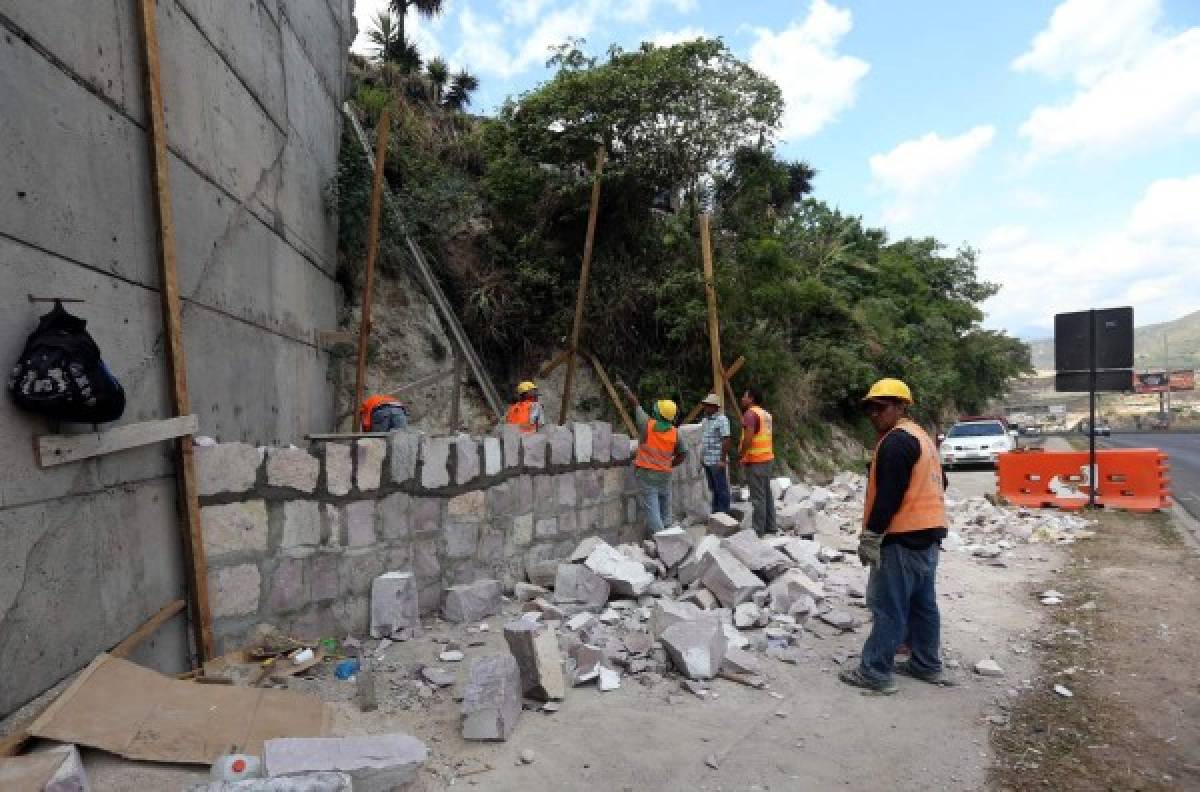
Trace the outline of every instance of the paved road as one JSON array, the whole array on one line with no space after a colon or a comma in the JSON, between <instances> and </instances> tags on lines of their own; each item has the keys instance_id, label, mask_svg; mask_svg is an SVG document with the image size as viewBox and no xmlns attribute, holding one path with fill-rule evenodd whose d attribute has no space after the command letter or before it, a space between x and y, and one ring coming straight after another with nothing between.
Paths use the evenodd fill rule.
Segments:
<instances>
[{"instance_id":1,"label":"paved road","mask_svg":"<svg viewBox=\"0 0 1200 792\"><path fill-rule=\"evenodd\" d=\"M1137 434L1116 434L1109 438L1098 438L1097 448L1159 448L1169 455L1172 495L1195 518L1200 519L1200 433L1187 433L1154 432Z\"/></svg>"}]
</instances>

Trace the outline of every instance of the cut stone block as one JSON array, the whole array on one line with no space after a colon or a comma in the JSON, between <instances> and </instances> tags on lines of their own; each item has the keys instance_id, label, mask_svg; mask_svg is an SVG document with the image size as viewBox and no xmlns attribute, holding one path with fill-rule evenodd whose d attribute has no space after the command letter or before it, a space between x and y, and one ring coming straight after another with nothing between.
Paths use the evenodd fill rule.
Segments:
<instances>
[{"instance_id":1,"label":"cut stone block","mask_svg":"<svg viewBox=\"0 0 1200 792\"><path fill-rule=\"evenodd\" d=\"M603 692L619 689L620 685L620 676L618 671L604 666L599 667L598 683L599 689Z\"/></svg>"},{"instance_id":2,"label":"cut stone block","mask_svg":"<svg viewBox=\"0 0 1200 792\"><path fill-rule=\"evenodd\" d=\"M544 430L536 433L522 434L521 443L523 462L525 468L536 470L544 469L547 463L548 451L548 435Z\"/></svg>"},{"instance_id":3,"label":"cut stone block","mask_svg":"<svg viewBox=\"0 0 1200 792\"><path fill-rule=\"evenodd\" d=\"M231 567L209 568L209 588L212 613L214 617L236 616L258 612L261 586L261 573L255 564L243 564Z\"/></svg>"},{"instance_id":4,"label":"cut stone block","mask_svg":"<svg viewBox=\"0 0 1200 792\"><path fill-rule=\"evenodd\" d=\"M345 444L337 443L326 443L324 449L325 473L325 487L329 494L337 496L348 495L353 485L353 460L351 447Z\"/></svg>"},{"instance_id":5,"label":"cut stone block","mask_svg":"<svg viewBox=\"0 0 1200 792\"><path fill-rule=\"evenodd\" d=\"M728 551L751 571L768 580L778 577L794 564L791 560L765 542L761 541L752 530L738 532L722 541L722 548Z\"/></svg>"},{"instance_id":6,"label":"cut stone block","mask_svg":"<svg viewBox=\"0 0 1200 792\"><path fill-rule=\"evenodd\" d=\"M317 772L341 772L351 777L355 792L381 792L403 788L414 781L428 757L428 749L421 740L406 734L345 737L279 738L265 741L263 749L263 764L268 777L282 777Z\"/></svg>"},{"instance_id":7,"label":"cut stone block","mask_svg":"<svg viewBox=\"0 0 1200 792\"><path fill-rule=\"evenodd\" d=\"M781 499L792 484L790 478L784 477L778 477L770 479L770 488L773 499L777 501Z\"/></svg>"},{"instance_id":8,"label":"cut stone block","mask_svg":"<svg viewBox=\"0 0 1200 792\"><path fill-rule=\"evenodd\" d=\"M372 638L387 638L407 640L421 635L417 582L411 573L392 571L378 577L372 582L370 610L370 633Z\"/></svg>"},{"instance_id":9,"label":"cut stone block","mask_svg":"<svg viewBox=\"0 0 1200 792\"><path fill-rule=\"evenodd\" d=\"M768 593L772 610L777 613L789 614L794 604L803 601L809 597L818 602L825 599L826 593L821 585L813 580L798 569L792 569L772 582L768 588Z\"/></svg>"},{"instance_id":10,"label":"cut stone block","mask_svg":"<svg viewBox=\"0 0 1200 792\"><path fill-rule=\"evenodd\" d=\"M91 788L78 750L75 745L61 745L50 749L26 755L32 757L36 756L48 762L54 757L59 763L57 768L44 784L38 787L39 792L87 792ZM5 783L5 773L0 769L0 786L6 790L10 789ZM11 792L18 792L22 789L33 789L16 783L15 779L11 782L17 785Z\"/></svg>"},{"instance_id":11,"label":"cut stone block","mask_svg":"<svg viewBox=\"0 0 1200 792\"><path fill-rule=\"evenodd\" d=\"M576 464L589 464L593 458L593 440L592 425L588 423L576 422L571 425L574 436L574 452Z\"/></svg>"},{"instance_id":12,"label":"cut stone block","mask_svg":"<svg viewBox=\"0 0 1200 792\"><path fill-rule=\"evenodd\" d=\"M484 437L483 442L484 474L487 476L493 476L498 474L502 471L504 466L503 451L500 439L495 437Z\"/></svg>"},{"instance_id":13,"label":"cut stone block","mask_svg":"<svg viewBox=\"0 0 1200 792\"><path fill-rule=\"evenodd\" d=\"M288 501L283 504L283 526L281 542L281 548L291 548L307 546L315 546L320 544L322 526L319 507L317 501Z\"/></svg>"},{"instance_id":14,"label":"cut stone block","mask_svg":"<svg viewBox=\"0 0 1200 792\"><path fill-rule=\"evenodd\" d=\"M625 461L629 460L632 455L632 441L626 434L614 433L612 436L611 457L612 461L617 462Z\"/></svg>"},{"instance_id":15,"label":"cut stone block","mask_svg":"<svg viewBox=\"0 0 1200 792\"><path fill-rule=\"evenodd\" d=\"M737 521L738 525L734 533L737 530L749 529L751 526L753 510L753 505L747 502L735 503L731 505L728 511L730 516Z\"/></svg>"},{"instance_id":16,"label":"cut stone block","mask_svg":"<svg viewBox=\"0 0 1200 792\"><path fill-rule=\"evenodd\" d=\"M214 559L226 555L246 552L263 553L267 552L268 527L267 512L265 502L257 499L243 502L205 506L200 510L204 549L207 558Z\"/></svg>"},{"instance_id":17,"label":"cut stone block","mask_svg":"<svg viewBox=\"0 0 1200 792\"><path fill-rule=\"evenodd\" d=\"M574 436L570 428L563 426L550 426L547 431L549 447L549 463L554 466L572 465L574 453Z\"/></svg>"},{"instance_id":18,"label":"cut stone block","mask_svg":"<svg viewBox=\"0 0 1200 792\"><path fill-rule=\"evenodd\" d=\"M709 534L702 539L695 545L690 555L678 568L677 575L681 586L689 586L701 576L710 562L709 555L714 549L719 549L721 540L718 536Z\"/></svg>"},{"instance_id":19,"label":"cut stone block","mask_svg":"<svg viewBox=\"0 0 1200 792\"><path fill-rule=\"evenodd\" d=\"M311 494L315 490L320 470L320 464L316 457L301 449L295 448L276 448L268 451L266 467L268 485L274 487L283 487Z\"/></svg>"},{"instance_id":20,"label":"cut stone block","mask_svg":"<svg viewBox=\"0 0 1200 792\"><path fill-rule=\"evenodd\" d=\"M653 541L659 560L668 568L673 568L685 559L692 547L692 540L688 533L679 527L673 527L653 534Z\"/></svg>"},{"instance_id":21,"label":"cut stone block","mask_svg":"<svg viewBox=\"0 0 1200 792\"><path fill-rule=\"evenodd\" d=\"M422 434L414 431L399 431L390 433L389 441L391 445L390 471L392 484L402 484L415 478L421 443Z\"/></svg>"},{"instance_id":22,"label":"cut stone block","mask_svg":"<svg viewBox=\"0 0 1200 792\"><path fill-rule=\"evenodd\" d=\"M377 537L376 533L377 513L377 500L363 500L347 504L345 511L345 521L347 533L347 547L366 547L375 544Z\"/></svg>"},{"instance_id":23,"label":"cut stone block","mask_svg":"<svg viewBox=\"0 0 1200 792\"><path fill-rule=\"evenodd\" d=\"M541 701L560 700L565 696L565 680L563 674L563 662L555 634L544 626L519 620L505 625L504 634L506 642L520 669L524 695Z\"/></svg>"},{"instance_id":24,"label":"cut stone block","mask_svg":"<svg viewBox=\"0 0 1200 792\"><path fill-rule=\"evenodd\" d=\"M443 618L450 622L461 623L478 622L499 612L502 606L503 587L499 580L486 579L467 584L451 586L445 590L442 610Z\"/></svg>"},{"instance_id":25,"label":"cut stone block","mask_svg":"<svg viewBox=\"0 0 1200 792\"><path fill-rule=\"evenodd\" d=\"M689 591L681 597L679 601L692 604L703 610L714 610L719 606L719 602L711 592L702 587L698 587Z\"/></svg>"},{"instance_id":26,"label":"cut stone block","mask_svg":"<svg viewBox=\"0 0 1200 792\"><path fill-rule=\"evenodd\" d=\"M705 621L715 623L721 623L723 616L729 611L702 610L692 603L679 601L661 600L651 608L650 625L651 634L656 638L661 638L662 633L671 626L677 623L691 621Z\"/></svg>"},{"instance_id":27,"label":"cut stone block","mask_svg":"<svg viewBox=\"0 0 1200 792\"><path fill-rule=\"evenodd\" d=\"M758 605L752 602L746 602L736 606L734 610L734 626L740 629L747 629L759 626L759 622L762 615L761 610Z\"/></svg>"},{"instance_id":28,"label":"cut stone block","mask_svg":"<svg viewBox=\"0 0 1200 792\"><path fill-rule=\"evenodd\" d=\"M1001 677L1006 674L1000 665L993 659L989 657L977 662L974 667L974 671L982 676L997 677Z\"/></svg>"},{"instance_id":29,"label":"cut stone block","mask_svg":"<svg viewBox=\"0 0 1200 792\"><path fill-rule=\"evenodd\" d=\"M639 597L655 579L642 564L627 557L606 543L599 543L585 561L586 566L609 583L612 593L622 596Z\"/></svg>"},{"instance_id":30,"label":"cut stone block","mask_svg":"<svg viewBox=\"0 0 1200 792\"><path fill-rule=\"evenodd\" d=\"M514 598L519 602L525 602L548 595L550 591L544 587L521 581L514 584Z\"/></svg>"},{"instance_id":31,"label":"cut stone block","mask_svg":"<svg viewBox=\"0 0 1200 792\"><path fill-rule=\"evenodd\" d=\"M758 577L726 550L722 549L714 549L709 554L710 561L700 577L700 582L713 593L724 607L731 608L741 603L752 600L755 592L764 589L765 585Z\"/></svg>"},{"instance_id":32,"label":"cut stone block","mask_svg":"<svg viewBox=\"0 0 1200 792\"><path fill-rule=\"evenodd\" d=\"M558 566L562 562L559 558L541 561L536 561L526 564L526 575L530 583L549 589L553 587L556 582Z\"/></svg>"},{"instance_id":33,"label":"cut stone block","mask_svg":"<svg viewBox=\"0 0 1200 792\"><path fill-rule=\"evenodd\" d=\"M456 462L455 483L459 485L467 484L477 478L480 473L480 452L479 443L473 438L465 434L459 434L455 440L455 456Z\"/></svg>"},{"instance_id":34,"label":"cut stone block","mask_svg":"<svg viewBox=\"0 0 1200 792\"><path fill-rule=\"evenodd\" d=\"M648 587L645 593L648 596L659 598L673 599L679 596L681 590L680 583L675 580L661 580L653 583Z\"/></svg>"},{"instance_id":35,"label":"cut stone block","mask_svg":"<svg viewBox=\"0 0 1200 792\"><path fill-rule=\"evenodd\" d=\"M784 505L799 505L806 502L810 502L809 497L811 493L811 487L802 483L793 483L785 492L782 499Z\"/></svg>"},{"instance_id":36,"label":"cut stone block","mask_svg":"<svg viewBox=\"0 0 1200 792\"><path fill-rule=\"evenodd\" d=\"M255 447L242 443L221 443L211 446L197 446L194 453L198 489L201 496L245 492L255 486L262 457Z\"/></svg>"},{"instance_id":37,"label":"cut stone block","mask_svg":"<svg viewBox=\"0 0 1200 792\"><path fill-rule=\"evenodd\" d=\"M570 563L558 565L554 589L554 600L558 603L580 603L593 608L600 608L608 601L610 594L610 586L608 582L585 565Z\"/></svg>"},{"instance_id":38,"label":"cut stone block","mask_svg":"<svg viewBox=\"0 0 1200 792\"><path fill-rule=\"evenodd\" d=\"M522 710L522 680L517 660L510 654L480 657L471 664L465 688L462 706L464 739L500 741L507 740L515 729Z\"/></svg>"},{"instance_id":39,"label":"cut stone block","mask_svg":"<svg viewBox=\"0 0 1200 792\"><path fill-rule=\"evenodd\" d=\"M351 792L354 788L351 777L343 773L307 773L277 778L248 779L240 781L214 781L192 785L187 788L187 792Z\"/></svg>"},{"instance_id":40,"label":"cut stone block","mask_svg":"<svg viewBox=\"0 0 1200 792\"><path fill-rule=\"evenodd\" d=\"M437 489L445 487L450 484L448 465L450 450L450 439L443 437L427 437L423 436L421 440L421 486L426 489Z\"/></svg>"},{"instance_id":41,"label":"cut stone block","mask_svg":"<svg viewBox=\"0 0 1200 792\"><path fill-rule=\"evenodd\" d=\"M591 423L592 435L592 460L599 463L607 463L611 460L612 442L613 437L611 425L606 422L596 421Z\"/></svg>"},{"instance_id":42,"label":"cut stone block","mask_svg":"<svg viewBox=\"0 0 1200 792\"><path fill-rule=\"evenodd\" d=\"M598 678L601 665L604 659L604 651L599 647L583 642L572 645L570 652L570 661L568 665L569 676L572 687L577 687L582 684Z\"/></svg>"},{"instance_id":43,"label":"cut stone block","mask_svg":"<svg viewBox=\"0 0 1200 792\"><path fill-rule=\"evenodd\" d=\"M697 621L681 621L664 630L660 639L674 666L679 672L692 679L710 679L717 676L727 648L727 642L721 624L711 621L701 620Z\"/></svg>"},{"instance_id":44,"label":"cut stone block","mask_svg":"<svg viewBox=\"0 0 1200 792\"><path fill-rule=\"evenodd\" d=\"M606 544L603 539L595 536L589 536L580 541L576 548L571 554L568 559L571 563L584 563L599 544Z\"/></svg>"},{"instance_id":45,"label":"cut stone block","mask_svg":"<svg viewBox=\"0 0 1200 792\"><path fill-rule=\"evenodd\" d=\"M729 536L739 531L741 523L739 519L726 513L717 512L710 515L708 519L708 529L709 533L721 537Z\"/></svg>"},{"instance_id":46,"label":"cut stone block","mask_svg":"<svg viewBox=\"0 0 1200 792\"><path fill-rule=\"evenodd\" d=\"M388 444L384 438L358 438L356 445L356 484L360 491L368 491L378 489L382 481L383 463L386 456Z\"/></svg>"},{"instance_id":47,"label":"cut stone block","mask_svg":"<svg viewBox=\"0 0 1200 792\"><path fill-rule=\"evenodd\" d=\"M726 649L720 670L740 674L760 675L762 671L760 662L752 653L740 648L731 646Z\"/></svg>"}]
</instances>

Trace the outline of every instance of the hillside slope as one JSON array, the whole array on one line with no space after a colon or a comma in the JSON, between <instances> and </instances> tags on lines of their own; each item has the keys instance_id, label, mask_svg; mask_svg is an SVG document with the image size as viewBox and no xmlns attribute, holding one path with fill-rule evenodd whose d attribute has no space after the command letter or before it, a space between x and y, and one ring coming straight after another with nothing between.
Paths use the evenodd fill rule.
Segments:
<instances>
[{"instance_id":1,"label":"hillside slope","mask_svg":"<svg viewBox=\"0 0 1200 792\"><path fill-rule=\"evenodd\" d=\"M1146 368L1155 369L1164 367L1164 354L1163 341L1165 332L1169 364L1173 368L1194 368L1200 365L1200 310L1171 321L1146 325L1135 328L1135 367L1139 369ZM1033 365L1037 370L1054 369L1054 339L1041 339L1029 343Z\"/></svg>"}]
</instances>

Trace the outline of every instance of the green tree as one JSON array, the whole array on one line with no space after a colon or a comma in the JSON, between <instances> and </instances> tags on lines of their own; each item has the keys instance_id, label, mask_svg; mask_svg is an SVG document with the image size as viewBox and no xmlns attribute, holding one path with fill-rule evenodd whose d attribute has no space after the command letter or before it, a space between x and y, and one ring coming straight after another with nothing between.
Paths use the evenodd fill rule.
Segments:
<instances>
[{"instance_id":1,"label":"green tree","mask_svg":"<svg viewBox=\"0 0 1200 792\"><path fill-rule=\"evenodd\" d=\"M420 16L430 19L439 16L444 10L445 0L390 0L389 5L390 10L396 15L399 37L403 40L405 36L405 20L409 10L413 8Z\"/></svg>"},{"instance_id":2,"label":"green tree","mask_svg":"<svg viewBox=\"0 0 1200 792\"><path fill-rule=\"evenodd\" d=\"M447 108L461 113L470 104L471 96L479 87L479 79L464 69L454 75L442 103Z\"/></svg>"},{"instance_id":3,"label":"green tree","mask_svg":"<svg viewBox=\"0 0 1200 792\"><path fill-rule=\"evenodd\" d=\"M382 66L393 65L402 73L410 73L420 68L421 60L419 53L414 44L405 38L402 24L389 12L381 11L373 18L373 26L368 32L368 39L375 47L376 59Z\"/></svg>"},{"instance_id":4,"label":"green tree","mask_svg":"<svg viewBox=\"0 0 1200 792\"><path fill-rule=\"evenodd\" d=\"M435 103L441 103L445 89L450 79L449 65L442 57L435 57L426 64L426 79L430 85L432 98Z\"/></svg>"}]
</instances>

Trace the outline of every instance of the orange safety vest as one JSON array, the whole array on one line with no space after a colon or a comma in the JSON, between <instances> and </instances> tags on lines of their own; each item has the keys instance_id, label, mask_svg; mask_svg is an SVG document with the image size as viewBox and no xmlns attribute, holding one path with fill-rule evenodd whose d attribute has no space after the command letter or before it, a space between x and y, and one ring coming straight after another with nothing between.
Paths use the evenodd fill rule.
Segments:
<instances>
[{"instance_id":1,"label":"orange safety vest","mask_svg":"<svg viewBox=\"0 0 1200 792\"><path fill-rule=\"evenodd\" d=\"M537 431L537 426L532 420L532 407L535 401L523 399L510 405L506 417L506 423L510 424L517 425L522 433L533 433Z\"/></svg>"},{"instance_id":2,"label":"orange safety vest","mask_svg":"<svg viewBox=\"0 0 1200 792\"><path fill-rule=\"evenodd\" d=\"M666 431L660 432L656 430L654 425L655 421L652 417L646 424L645 437L639 446L633 465L644 469L670 473L677 443L677 427L672 427Z\"/></svg>"},{"instance_id":3,"label":"orange safety vest","mask_svg":"<svg viewBox=\"0 0 1200 792\"><path fill-rule=\"evenodd\" d=\"M875 450L876 455L886 435L894 431L905 431L918 440L921 447L921 453L913 469L910 481L899 508L893 517L885 532L894 533L911 532L943 527L948 524L944 498L943 475L937 450L927 433L914 422L908 419L903 419L879 440ZM864 531L871 513L876 493L876 478L877 466L872 464L867 488L863 520Z\"/></svg>"},{"instance_id":4,"label":"orange safety vest","mask_svg":"<svg viewBox=\"0 0 1200 792\"><path fill-rule=\"evenodd\" d=\"M741 457L742 464L755 464L767 462L774 460L773 447L773 419L770 413L757 406L752 406L747 412L753 412L758 417L758 432L752 436L750 444Z\"/></svg>"},{"instance_id":5,"label":"orange safety vest","mask_svg":"<svg viewBox=\"0 0 1200 792\"><path fill-rule=\"evenodd\" d=\"M383 395L376 395L366 398L361 406L362 416L362 429L367 432L371 431L371 416L374 410L381 406L389 404L399 406L403 406L401 402L389 396Z\"/></svg>"}]
</instances>

